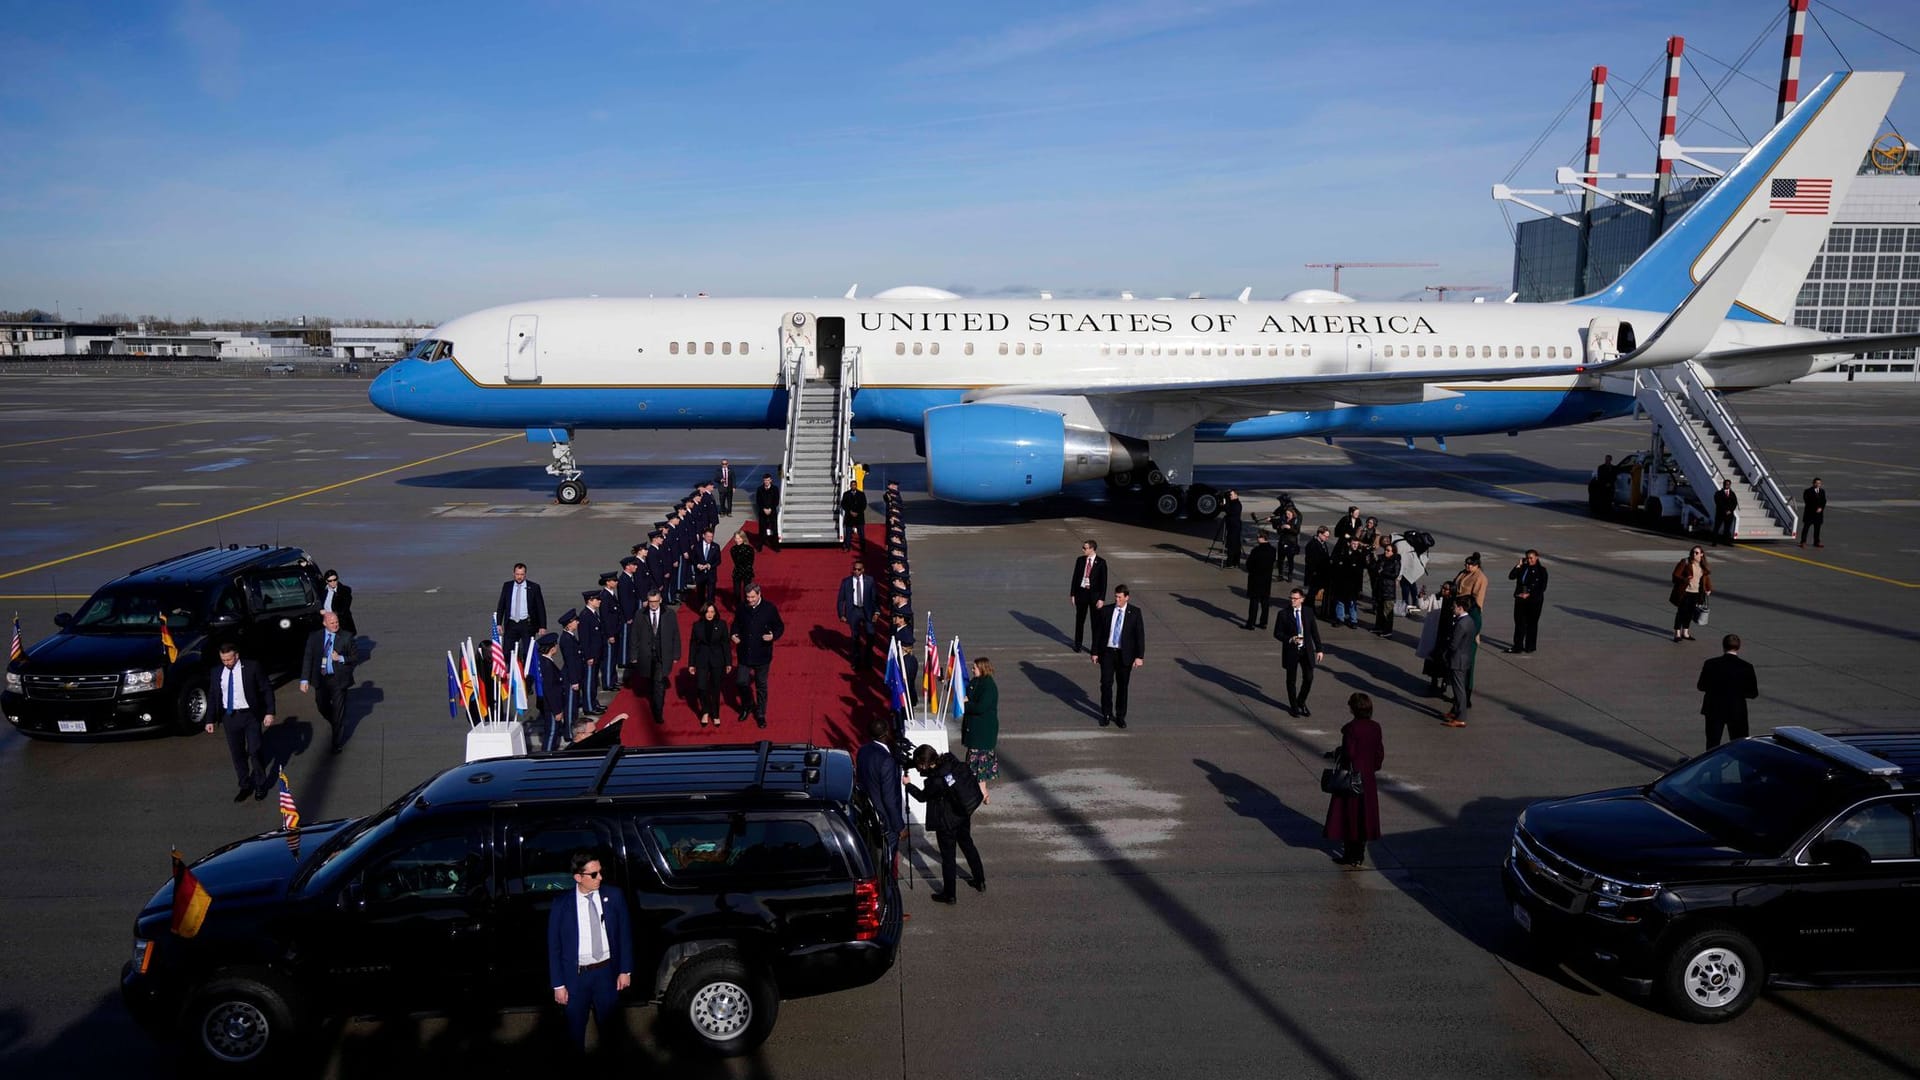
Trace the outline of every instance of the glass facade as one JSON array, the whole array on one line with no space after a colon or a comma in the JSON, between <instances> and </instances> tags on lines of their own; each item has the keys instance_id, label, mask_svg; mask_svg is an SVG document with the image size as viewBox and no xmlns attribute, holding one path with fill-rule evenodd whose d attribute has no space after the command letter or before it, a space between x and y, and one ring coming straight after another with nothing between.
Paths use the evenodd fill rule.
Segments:
<instances>
[{"instance_id":1,"label":"glass facade","mask_svg":"<svg viewBox=\"0 0 1920 1080\"><path fill-rule=\"evenodd\" d=\"M1905 196L1920 170L1920 153L1909 152L1893 169L1869 156L1832 229L1797 296L1792 322L1831 333L1852 335L1920 332L1920 204ZM1517 225L1513 285L1522 302L1556 302L1595 292L1612 283L1654 240L1652 217L1625 206L1605 203L1591 214L1585 273L1580 273L1580 229L1556 218L1531 219ZM1860 374L1909 379L1920 375L1915 349L1869 353L1836 369L1839 378ZM1674 221L1711 188L1711 180L1693 179L1667 197L1666 221ZM1877 187L1872 177L1898 178Z\"/></svg>"}]
</instances>

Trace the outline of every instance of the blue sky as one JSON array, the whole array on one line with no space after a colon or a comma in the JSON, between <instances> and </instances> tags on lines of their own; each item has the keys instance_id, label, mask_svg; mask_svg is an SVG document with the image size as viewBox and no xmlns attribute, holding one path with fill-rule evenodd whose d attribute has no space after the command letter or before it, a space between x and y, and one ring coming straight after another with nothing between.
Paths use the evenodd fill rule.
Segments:
<instances>
[{"instance_id":1,"label":"blue sky","mask_svg":"<svg viewBox=\"0 0 1920 1080\"><path fill-rule=\"evenodd\" d=\"M1752 138L1769 124L1781 43L1772 0L1588 5L1384 0L1348 5L1235 2L914 5L580 0L531 3L0 3L9 43L0 75L0 307L266 317L295 314L436 320L511 299L578 294L832 295L914 282L985 294L1048 288L1059 294L1278 294L1327 281L1302 263L1341 260L1434 261L1438 269L1349 271L1345 290L1367 298L1408 295L1425 284L1507 282L1511 260L1508 227L1487 189L1507 174L1599 63L1613 70L1603 168L1650 170L1658 102L1624 89L1657 65L1666 36L1684 34L1695 68L1683 71L1683 142L1725 144L1735 123ZM1916 71L1920 57L1815 2L1815 12L1853 67ZM1573 108L1514 183L1541 187L1582 145L1584 107ZM1846 0L1845 13L1920 48L1920 18L1911 0ZM1906 86L1891 119L1920 142L1920 85ZM1844 65L1818 30L1807 45L1807 78ZM1732 121L1703 93L1756 38L1754 55L1721 92Z\"/></svg>"}]
</instances>

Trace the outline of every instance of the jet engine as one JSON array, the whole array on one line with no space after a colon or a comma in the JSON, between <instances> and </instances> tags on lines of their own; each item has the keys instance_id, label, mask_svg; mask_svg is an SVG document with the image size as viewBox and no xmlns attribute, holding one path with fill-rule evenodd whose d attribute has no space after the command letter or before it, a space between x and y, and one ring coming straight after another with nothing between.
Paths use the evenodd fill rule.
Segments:
<instances>
[{"instance_id":1,"label":"jet engine","mask_svg":"<svg viewBox=\"0 0 1920 1080\"><path fill-rule=\"evenodd\" d=\"M929 492L941 500L978 504L1009 503L1057 494L1065 484L1104 477L1115 471L1139 468L1147 459L1146 442L1095 429L1069 425L1060 413L1025 406L985 402L941 406L925 411L923 428Z\"/></svg>"}]
</instances>

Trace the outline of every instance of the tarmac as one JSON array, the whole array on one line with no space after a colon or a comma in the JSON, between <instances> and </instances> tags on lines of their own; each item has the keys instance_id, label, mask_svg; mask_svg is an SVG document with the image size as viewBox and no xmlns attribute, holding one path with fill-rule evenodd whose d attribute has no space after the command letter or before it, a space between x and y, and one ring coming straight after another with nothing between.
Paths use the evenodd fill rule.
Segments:
<instances>
[{"instance_id":1,"label":"tarmac","mask_svg":"<svg viewBox=\"0 0 1920 1080\"><path fill-rule=\"evenodd\" d=\"M899 964L875 986L783 1004L773 1037L754 1055L724 1064L691 1060L654 1038L655 1010L629 1009L633 1064L661 1075L807 1078L1432 1076L1711 1077L1920 1075L1920 990L1770 991L1739 1021L1698 1027L1534 955L1510 920L1497 873L1516 814L1533 800L1646 781L1704 745L1693 679L1721 632L1740 632L1760 676L1753 726L1916 728L1915 640L1920 638L1920 386L1855 384L1771 388L1730 403L1791 494L1820 474L1832 494L1825 549L1754 545L1713 551L1716 592L1700 644L1670 644L1667 575L1686 539L1587 516L1584 481L1601 457L1644 447L1646 425L1632 421L1422 444L1296 441L1200 448L1199 479L1239 490L1262 519L1286 490L1316 525L1355 505L1390 529L1434 532L1434 585L1477 549L1493 582L1470 727L1443 728L1412 651L1418 623L1402 620L1393 640L1331 628L1309 718L1288 717L1277 641L1242 629L1244 577L1207 560L1213 523L1142 521L1097 483L1019 508L933 503L906 435L865 432L856 444L874 485L898 478L909 497L916 610L1000 672L1003 770L974 826L993 886L948 908L927 902L930 852L918 856ZM592 432L577 443L594 501L556 506L542 451L515 432L429 428L378 413L359 380L181 380L0 375L0 618L16 610L31 641L98 584L141 564L211 543L298 544L351 585L364 646L350 745L337 758L307 745L318 717L292 684L279 690L297 752L288 771L307 821L370 813L462 756L463 726L447 718L442 653L455 638L482 632L500 580L521 560L554 599L591 586L667 502L731 457L749 489L780 452L779 432ZM135 1028L117 1002L135 912L165 879L170 846L194 854L278 825L271 803L230 804L231 767L217 737L168 737L84 744L34 742L0 730L0 1075L175 1076L172 1057ZM545 1017L515 1014L477 1019L354 1020L328 1032L314 1074L355 1078L420 1065L502 1077L553 1064ZM1147 618L1147 664L1136 675L1128 730L1097 726L1098 672L1070 647L1069 562L1092 535ZM1354 690L1373 694L1385 732L1384 833L1360 873L1330 863L1317 778ZM1552 574L1537 654L1510 657L1506 571L1526 547L1539 547Z\"/></svg>"}]
</instances>

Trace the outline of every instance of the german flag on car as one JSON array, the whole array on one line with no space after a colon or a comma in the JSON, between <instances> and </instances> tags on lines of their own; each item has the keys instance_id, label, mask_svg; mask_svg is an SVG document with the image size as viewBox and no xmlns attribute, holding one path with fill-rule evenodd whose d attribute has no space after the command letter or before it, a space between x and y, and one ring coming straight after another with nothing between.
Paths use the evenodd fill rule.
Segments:
<instances>
[{"instance_id":1,"label":"german flag on car","mask_svg":"<svg viewBox=\"0 0 1920 1080\"><path fill-rule=\"evenodd\" d=\"M163 612L158 615L160 642L168 662L173 664L177 659L178 651L170 631L165 613Z\"/></svg>"},{"instance_id":2,"label":"german flag on car","mask_svg":"<svg viewBox=\"0 0 1920 1080\"><path fill-rule=\"evenodd\" d=\"M174 890L170 928L173 933L184 938L193 938L199 931L212 901L211 896L198 881L184 861L181 853L176 849L171 852Z\"/></svg>"}]
</instances>

